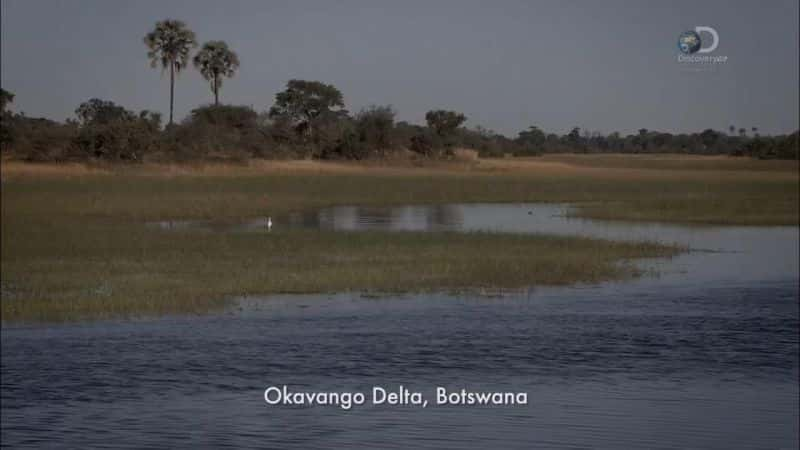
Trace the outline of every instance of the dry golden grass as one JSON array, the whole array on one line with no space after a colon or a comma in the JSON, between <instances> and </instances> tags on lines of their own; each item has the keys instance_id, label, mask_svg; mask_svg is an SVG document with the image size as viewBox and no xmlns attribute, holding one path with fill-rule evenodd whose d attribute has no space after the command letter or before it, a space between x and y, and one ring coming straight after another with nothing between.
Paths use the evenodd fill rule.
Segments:
<instances>
[{"instance_id":1,"label":"dry golden grass","mask_svg":"<svg viewBox=\"0 0 800 450\"><path fill-rule=\"evenodd\" d=\"M458 161L469 162L474 162L480 160L479 156L478 151L472 149L462 148L458 148L453 150L454 160Z\"/></svg>"},{"instance_id":2,"label":"dry golden grass","mask_svg":"<svg viewBox=\"0 0 800 450\"><path fill-rule=\"evenodd\" d=\"M59 177L70 177L107 174L112 173L104 168L96 167L82 163L66 163L58 164L54 163L34 164L15 161L8 161L4 160L0 165L0 177L4 180L11 178Z\"/></svg>"},{"instance_id":3,"label":"dry golden grass","mask_svg":"<svg viewBox=\"0 0 800 450\"><path fill-rule=\"evenodd\" d=\"M555 154L542 157L543 161L559 162L572 166L599 168L670 170L695 171L718 171L779 172L792 173L796 175L799 167L797 160L758 160L747 157L733 157L725 155L695 155L673 154L615 154Z\"/></svg>"},{"instance_id":4,"label":"dry golden grass","mask_svg":"<svg viewBox=\"0 0 800 450\"><path fill-rule=\"evenodd\" d=\"M204 162L161 164L148 163L135 165L66 163L41 163L33 164L17 161L4 160L0 166L0 175L3 179L33 177L70 177L92 175L115 175L120 173L149 176L225 176L271 174L277 173L290 174L353 174L408 175L433 174L442 175L469 172L511 172L522 174L553 176L579 176L629 179L644 178L656 179L673 178L728 178L741 177L756 179L767 176L771 179L796 180L798 176L798 161L774 160L763 161L740 157L661 154L636 155L626 154L555 154L538 157L494 158L479 158L476 150L459 148L454 151L454 161L443 161L406 158L349 162L306 160L252 160L238 164L234 163Z\"/></svg>"},{"instance_id":5,"label":"dry golden grass","mask_svg":"<svg viewBox=\"0 0 800 450\"><path fill-rule=\"evenodd\" d=\"M373 160L354 162L346 162L307 160L252 160L241 164L213 162L124 164L48 163L29 163L18 161L3 161L0 165L0 177L5 180L14 178L21 179L40 177L74 177L92 175L121 175L164 177L202 177L251 176L277 174L293 174L302 175L325 174L333 175L348 174L408 175L460 173L473 167L452 161L418 160Z\"/></svg>"}]
</instances>

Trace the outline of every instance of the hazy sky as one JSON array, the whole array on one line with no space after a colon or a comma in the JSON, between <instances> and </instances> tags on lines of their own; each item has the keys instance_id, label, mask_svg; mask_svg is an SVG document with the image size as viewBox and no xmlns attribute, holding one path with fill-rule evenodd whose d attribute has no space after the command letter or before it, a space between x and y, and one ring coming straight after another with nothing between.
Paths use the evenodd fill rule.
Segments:
<instances>
[{"instance_id":1,"label":"hazy sky","mask_svg":"<svg viewBox=\"0 0 800 450\"><path fill-rule=\"evenodd\" d=\"M560 134L577 125L591 130L631 132L641 127L676 132L756 125L765 134L798 129L798 1L562 1L444 1L292 1L148 0L136 1L84 0L2 0L2 87L16 94L13 110L61 120L71 116L79 103L93 97L112 100L132 109L168 110L169 76L149 67L142 38L160 18L180 18L197 33L198 41L224 39L239 55L242 64L239 75L223 84L221 101L252 106L266 111L289 78L315 79L336 85L343 93L350 111L372 104L392 104L400 120L423 123L426 110L437 108L455 109L468 115L470 126L479 125L510 135L532 124ZM708 69L677 61L677 35L698 25L714 26L721 38L715 54L728 56L727 62ZM192 67L176 81L176 119L185 116L193 107L213 100L208 85Z\"/></svg>"}]
</instances>

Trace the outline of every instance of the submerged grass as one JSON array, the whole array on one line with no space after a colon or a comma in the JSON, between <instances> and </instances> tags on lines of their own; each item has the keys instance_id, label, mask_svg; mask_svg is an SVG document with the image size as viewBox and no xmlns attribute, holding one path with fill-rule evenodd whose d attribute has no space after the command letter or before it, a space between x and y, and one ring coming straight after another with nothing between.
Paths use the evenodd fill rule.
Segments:
<instances>
[{"instance_id":1,"label":"submerged grass","mask_svg":"<svg viewBox=\"0 0 800 450\"><path fill-rule=\"evenodd\" d=\"M631 264L618 264L636 258L674 255L680 249L645 243L621 243L579 238L478 233L342 233L275 229L271 234L155 230L142 226L147 219L236 219L339 204L381 205L410 203L546 201L579 203L578 214L606 219L655 220L690 223L794 225L798 223L797 173L780 170L679 170L657 171L651 167L631 169L558 165L546 160L521 170L510 170L507 162L477 164L465 170L426 170L358 167L293 171L227 167L223 170L188 171L177 175L150 170L11 173L4 170L2 189L2 317L3 323L201 312L223 307L230 298L250 294L331 292L351 290L394 291L515 288L539 284L566 284L617 279L635 275Z\"/></svg>"}]
</instances>

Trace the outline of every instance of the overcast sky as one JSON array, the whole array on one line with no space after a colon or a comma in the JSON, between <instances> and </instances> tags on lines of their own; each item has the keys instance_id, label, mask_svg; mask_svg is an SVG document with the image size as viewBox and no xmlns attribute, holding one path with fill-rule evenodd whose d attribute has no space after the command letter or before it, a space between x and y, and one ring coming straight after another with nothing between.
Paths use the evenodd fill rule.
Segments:
<instances>
[{"instance_id":1,"label":"overcast sky","mask_svg":"<svg viewBox=\"0 0 800 450\"><path fill-rule=\"evenodd\" d=\"M782 133L798 129L798 0L748 1L505 1L428 0L424 1L290 1L152 0L130 1L94 0L2 0L1 87L16 94L13 110L60 120L70 117L79 103L93 97L112 100L134 110L150 109L168 112L169 82L160 70L150 68L142 38L160 18L179 18L195 31L199 42L223 39L240 55L240 74L225 83L220 94L222 102L249 105L260 111L266 110L289 78L313 79L334 84L343 92L349 111L373 104L392 104L400 119L422 124L426 110L437 108L455 109L468 115L470 126L479 125L510 135L533 124L559 134L576 125L589 130L631 132L641 127L674 132L758 126L763 133ZM712 26L721 39L713 55L729 57L727 62L710 67L677 61L677 35L696 26ZM185 116L193 107L213 100L208 85L192 67L176 81L176 119Z\"/></svg>"}]
</instances>

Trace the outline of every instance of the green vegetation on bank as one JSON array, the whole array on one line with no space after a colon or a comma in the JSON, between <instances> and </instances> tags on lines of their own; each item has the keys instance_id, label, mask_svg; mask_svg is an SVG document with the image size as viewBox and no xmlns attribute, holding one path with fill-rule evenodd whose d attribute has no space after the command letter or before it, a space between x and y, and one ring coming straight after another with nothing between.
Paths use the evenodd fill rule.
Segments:
<instances>
[{"instance_id":1,"label":"green vegetation on bank","mask_svg":"<svg viewBox=\"0 0 800 450\"><path fill-rule=\"evenodd\" d=\"M214 90L215 105L196 107L182 122L161 127L161 114L147 110L136 113L112 102L94 98L78 105L75 118L63 123L41 118L33 118L3 110L0 114L0 147L5 157L32 162L94 161L117 162L245 161L249 159L306 159L349 160L413 158L442 160L457 159L458 149L470 149L482 157L525 156L570 152L600 154L616 153L649 154L664 153L745 156L761 159L798 159L798 132L784 136L731 135L708 129L700 133L676 134L641 130L635 135L583 133L576 127L565 135L548 134L534 126L510 138L481 127L469 128L462 126L467 117L455 111L433 110L426 113L426 126L395 121L395 110L390 106L371 106L351 115L345 108L344 97L334 86L314 81L290 80L285 90L276 94L275 104L267 111L259 113L251 107L217 104L223 75L232 72L237 63L235 53L219 63L220 69L210 70L207 52L225 48L223 43L211 41L199 56L205 56L198 64ZM3 91L4 104L10 102L14 95Z\"/></svg>"}]
</instances>

